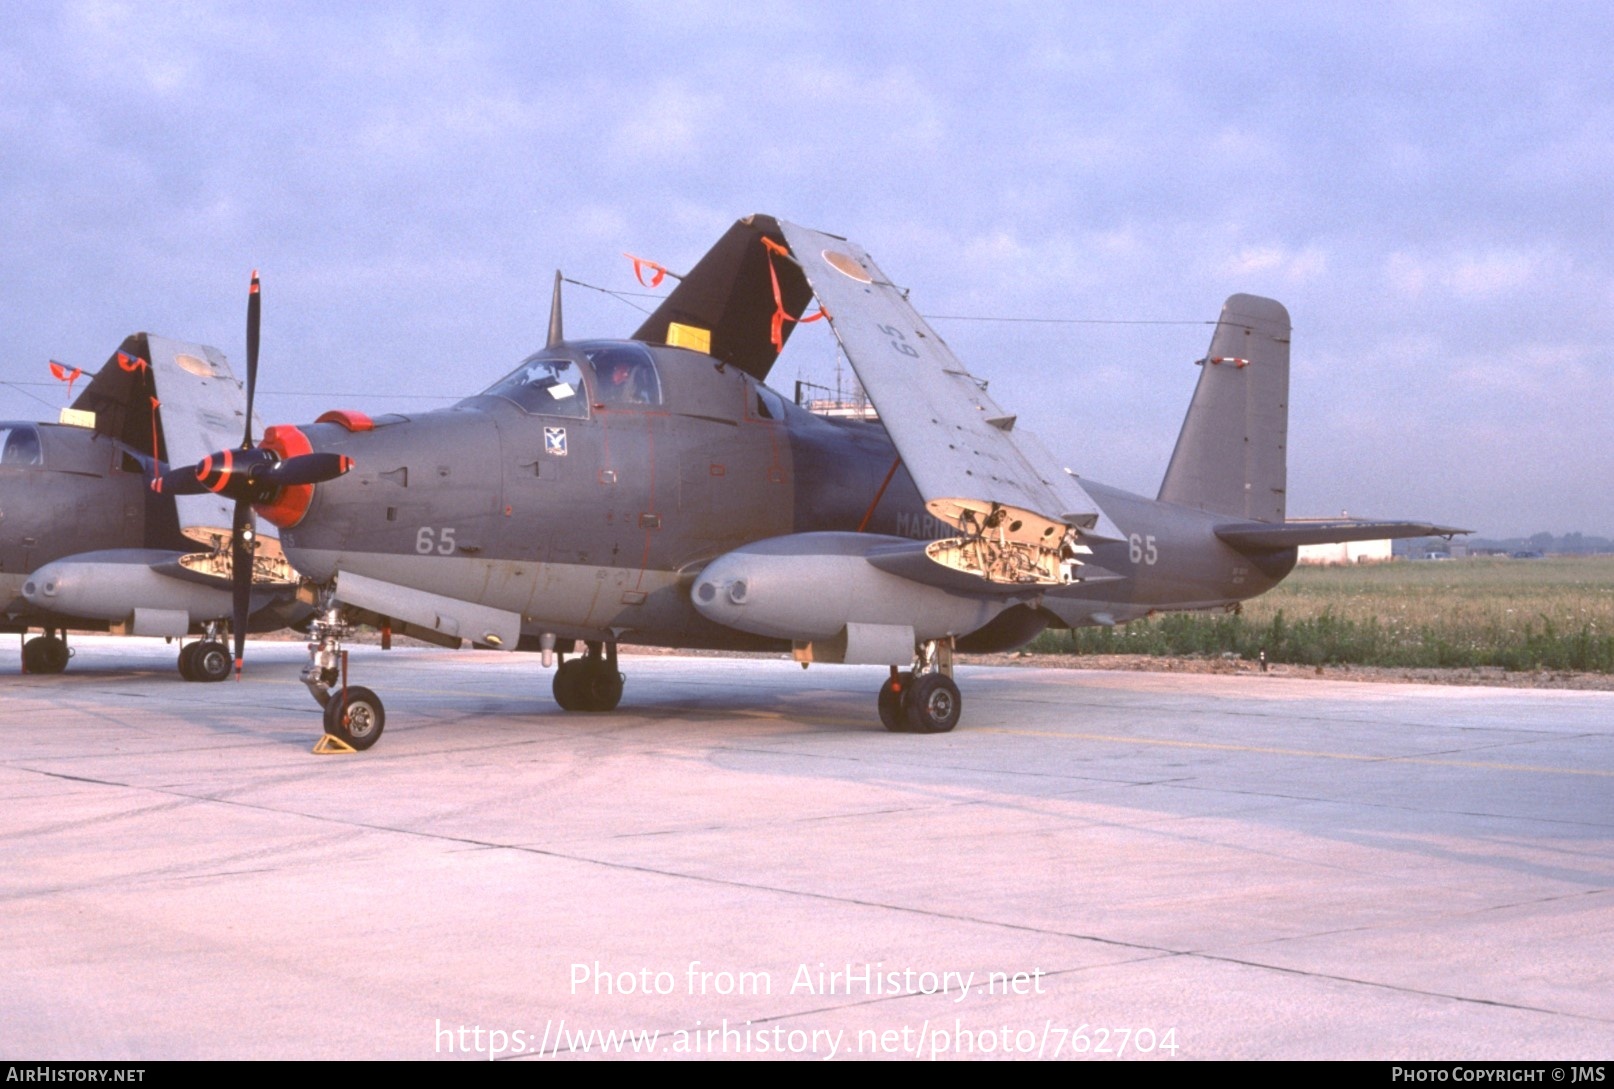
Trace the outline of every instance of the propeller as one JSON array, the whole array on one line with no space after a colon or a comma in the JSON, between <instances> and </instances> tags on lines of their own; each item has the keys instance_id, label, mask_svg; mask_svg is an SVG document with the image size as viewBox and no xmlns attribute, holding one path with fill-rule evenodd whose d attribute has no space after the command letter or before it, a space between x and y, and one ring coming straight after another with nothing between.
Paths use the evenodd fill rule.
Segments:
<instances>
[{"instance_id":1,"label":"propeller","mask_svg":"<svg viewBox=\"0 0 1614 1089\"><path fill-rule=\"evenodd\" d=\"M253 409L258 366L261 314L260 280L256 269L252 275L247 314L246 419L241 447L208 455L197 465L171 469L156 476L151 486L154 491L176 495L215 493L234 501L230 547L231 559L232 627L235 668L238 678L241 672L253 577L253 554L256 547L256 534L252 514L253 505L274 502L284 488L325 482L348 472L353 461L335 453L309 453L286 457L268 445L256 444L253 434Z\"/></svg>"}]
</instances>

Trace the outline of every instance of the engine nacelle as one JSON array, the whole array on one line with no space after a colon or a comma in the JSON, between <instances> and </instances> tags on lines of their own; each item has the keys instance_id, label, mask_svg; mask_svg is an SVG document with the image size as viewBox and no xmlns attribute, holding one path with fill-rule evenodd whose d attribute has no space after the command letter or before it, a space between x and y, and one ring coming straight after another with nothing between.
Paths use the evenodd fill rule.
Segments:
<instances>
[{"instance_id":1,"label":"engine nacelle","mask_svg":"<svg viewBox=\"0 0 1614 1089\"><path fill-rule=\"evenodd\" d=\"M218 588L160 573L154 566L176 562L180 553L145 549L128 549L80 554L42 565L25 580L21 594L33 607L55 615L102 621L136 635L184 636L193 623L229 617L232 607L229 588Z\"/></svg>"},{"instance_id":2,"label":"engine nacelle","mask_svg":"<svg viewBox=\"0 0 1614 1089\"><path fill-rule=\"evenodd\" d=\"M790 535L749 544L719 557L704 568L693 583L692 598L697 610L713 621L745 632L795 642L802 659L868 664L908 665L917 643L972 632L987 624L1014 601L994 595L977 595L918 582L875 566L870 557L923 549L926 542L868 534L826 532Z\"/></svg>"}]
</instances>

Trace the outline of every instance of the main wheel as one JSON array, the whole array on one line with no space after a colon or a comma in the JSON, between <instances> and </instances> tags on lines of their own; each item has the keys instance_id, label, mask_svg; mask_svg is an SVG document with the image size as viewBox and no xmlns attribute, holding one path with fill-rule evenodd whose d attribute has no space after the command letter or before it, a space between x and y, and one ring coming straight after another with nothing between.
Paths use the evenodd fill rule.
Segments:
<instances>
[{"instance_id":1,"label":"main wheel","mask_svg":"<svg viewBox=\"0 0 1614 1089\"><path fill-rule=\"evenodd\" d=\"M193 682L199 679L195 670L195 655L200 643L183 644L178 656L178 670L184 680Z\"/></svg>"},{"instance_id":2,"label":"main wheel","mask_svg":"<svg viewBox=\"0 0 1614 1089\"><path fill-rule=\"evenodd\" d=\"M65 641L58 637L50 635L44 635L28 640L23 647L25 672L37 674L52 674L61 673L66 668L70 655Z\"/></svg>"},{"instance_id":3,"label":"main wheel","mask_svg":"<svg viewBox=\"0 0 1614 1089\"><path fill-rule=\"evenodd\" d=\"M192 645L191 669L194 680L206 682L218 682L228 679L233 669L233 662L229 649L225 644L210 640Z\"/></svg>"},{"instance_id":4,"label":"main wheel","mask_svg":"<svg viewBox=\"0 0 1614 1089\"><path fill-rule=\"evenodd\" d=\"M558 706L565 711L576 711L585 710L580 693L580 682L581 672L585 667L585 659L574 658L560 663L556 670L552 685L553 696Z\"/></svg>"},{"instance_id":5,"label":"main wheel","mask_svg":"<svg viewBox=\"0 0 1614 1089\"><path fill-rule=\"evenodd\" d=\"M345 692L332 691L323 715L325 732L349 744L357 750L365 750L372 746L383 733L385 718L384 707L374 692L362 686L349 686Z\"/></svg>"},{"instance_id":6,"label":"main wheel","mask_svg":"<svg viewBox=\"0 0 1614 1089\"><path fill-rule=\"evenodd\" d=\"M961 695L955 683L950 678L938 673L928 673L916 679L904 702L903 715L911 731L918 733L936 733L952 731L959 720L961 709Z\"/></svg>"},{"instance_id":7,"label":"main wheel","mask_svg":"<svg viewBox=\"0 0 1614 1089\"><path fill-rule=\"evenodd\" d=\"M603 659L584 659L585 669L580 673L576 689L583 710L597 712L607 712L615 709L622 696L624 681L621 673L611 668L608 662Z\"/></svg>"},{"instance_id":8,"label":"main wheel","mask_svg":"<svg viewBox=\"0 0 1614 1089\"><path fill-rule=\"evenodd\" d=\"M888 679L882 684L878 697L878 709L881 722L889 732L908 732L909 728L903 713L903 699L914 683L914 673L907 671L903 671Z\"/></svg>"}]
</instances>

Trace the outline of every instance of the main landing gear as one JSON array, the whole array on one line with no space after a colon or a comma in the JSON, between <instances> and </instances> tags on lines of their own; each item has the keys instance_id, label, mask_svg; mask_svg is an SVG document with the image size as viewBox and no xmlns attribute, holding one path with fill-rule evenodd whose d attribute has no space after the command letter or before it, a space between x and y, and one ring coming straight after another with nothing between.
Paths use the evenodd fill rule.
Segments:
<instances>
[{"instance_id":1,"label":"main landing gear","mask_svg":"<svg viewBox=\"0 0 1614 1089\"><path fill-rule=\"evenodd\" d=\"M902 672L892 665L890 676L880 689L878 703L880 718L886 729L893 732L938 733L951 731L958 724L962 703L960 691L952 678L953 664L953 643L951 639L927 642L919 650L912 670Z\"/></svg>"},{"instance_id":2,"label":"main landing gear","mask_svg":"<svg viewBox=\"0 0 1614 1089\"><path fill-rule=\"evenodd\" d=\"M310 663L302 670L301 678L323 710L324 732L356 750L368 749L380 738L385 724L385 709L379 697L369 688L347 684L347 656L340 644L349 630L338 605L326 601L322 610L310 624Z\"/></svg>"},{"instance_id":3,"label":"main landing gear","mask_svg":"<svg viewBox=\"0 0 1614 1089\"><path fill-rule=\"evenodd\" d=\"M56 674L64 671L72 654L63 636L55 629L46 628L41 636L26 640L22 648L22 665L24 674Z\"/></svg>"},{"instance_id":4,"label":"main landing gear","mask_svg":"<svg viewBox=\"0 0 1614 1089\"><path fill-rule=\"evenodd\" d=\"M231 675L233 664L229 648L222 639L222 627L217 621L207 624L203 640L182 646L178 659L178 669L183 679L195 682L216 682L225 680Z\"/></svg>"},{"instance_id":5,"label":"main landing gear","mask_svg":"<svg viewBox=\"0 0 1614 1089\"><path fill-rule=\"evenodd\" d=\"M618 670L617 645L613 642L588 641L585 656L566 660L563 656L555 674L552 689L556 703L564 710L601 712L614 710L620 701L624 685L624 676Z\"/></svg>"}]
</instances>

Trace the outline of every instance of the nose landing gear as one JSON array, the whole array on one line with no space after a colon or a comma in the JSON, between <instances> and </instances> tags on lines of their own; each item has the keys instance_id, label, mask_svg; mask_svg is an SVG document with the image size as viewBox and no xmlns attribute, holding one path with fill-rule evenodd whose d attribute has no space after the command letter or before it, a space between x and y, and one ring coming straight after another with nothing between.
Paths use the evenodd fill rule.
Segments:
<instances>
[{"instance_id":1,"label":"nose landing gear","mask_svg":"<svg viewBox=\"0 0 1614 1089\"><path fill-rule=\"evenodd\" d=\"M347 684L347 653L340 644L350 630L337 604L327 601L310 625L309 660L300 677L322 708L325 733L355 750L369 749L380 738L385 724L385 709L379 697L369 688Z\"/></svg>"}]
</instances>

